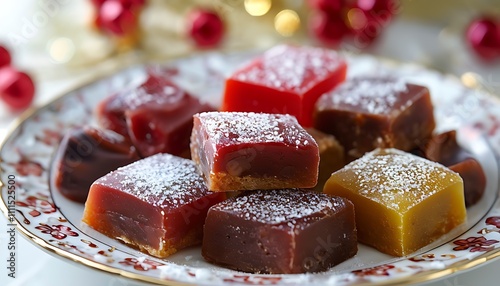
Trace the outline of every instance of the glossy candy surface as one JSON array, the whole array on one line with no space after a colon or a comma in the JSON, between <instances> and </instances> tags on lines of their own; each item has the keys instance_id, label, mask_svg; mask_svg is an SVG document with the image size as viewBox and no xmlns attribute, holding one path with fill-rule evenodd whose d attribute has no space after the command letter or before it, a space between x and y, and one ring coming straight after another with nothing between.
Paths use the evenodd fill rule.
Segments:
<instances>
[{"instance_id":1,"label":"glossy candy surface","mask_svg":"<svg viewBox=\"0 0 500 286\"><path fill-rule=\"evenodd\" d=\"M118 168L129 164L140 159L136 150L126 138L112 131L95 128L88 126L73 129L66 133L59 146L54 161L54 168L55 184L58 190L66 197L72 200L84 203L86 201L90 186L97 179Z\"/></svg>"},{"instance_id":2,"label":"glossy candy surface","mask_svg":"<svg viewBox=\"0 0 500 286\"><path fill-rule=\"evenodd\" d=\"M194 126L191 141L191 156L198 165L200 172L204 175L208 188L213 191L226 191L268 189L299 187L307 188L314 187L317 182L319 159L318 145L312 137L300 126L295 118L289 115L239 112L207 112L194 115Z\"/></svg>"},{"instance_id":3,"label":"glossy candy surface","mask_svg":"<svg viewBox=\"0 0 500 286\"><path fill-rule=\"evenodd\" d=\"M338 54L331 50L309 47L300 47L281 45L268 50L261 56L237 70L226 82L223 101L222 110L227 111L236 111L257 112L290 114L296 117L300 124L306 128L312 125L312 114L316 100L324 93L332 89L345 79L347 66L343 58Z\"/></svg>"},{"instance_id":4,"label":"glossy candy surface","mask_svg":"<svg viewBox=\"0 0 500 286\"><path fill-rule=\"evenodd\" d=\"M158 154L141 160L110 173L94 182L90 190L88 199L85 206L83 221L91 227L112 238L116 238L149 254L158 257L166 257L183 248L201 243L205 218L209 207L225 199L225 194L209 192L206 187L201 176L196 171L196 167L192 161L167 154Z\"/></svg>"}]
</instances>

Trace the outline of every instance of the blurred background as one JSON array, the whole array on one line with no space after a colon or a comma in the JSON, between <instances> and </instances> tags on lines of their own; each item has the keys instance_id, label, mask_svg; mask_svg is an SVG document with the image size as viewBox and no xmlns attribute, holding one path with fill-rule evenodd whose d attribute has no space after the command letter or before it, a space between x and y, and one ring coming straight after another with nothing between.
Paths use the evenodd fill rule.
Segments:
<instances>
[{"instance_id":1,"label":"blurred background","mask_svg":"<svg viewBox=\"0 0 500 286\"><path fill-rule=\"evenodd\" d=\"M161 61L195 52L211 50L234 51L269 47L279 42L296 42L324 46L352 53L369 53L407 62L411 61L447 73L455 74L471 87L481 86L499 94L500 87L500 0L443 0L439 1L423 0L228 0L204 0L194 1L172 0L43 0L37 1L20 0L16 1L0 1L0 44L9 51L13 66L28 73L36 88L35 104L44 101L43 92L46 84L63 81L70 83L91 75L101 74L139 62Z\"/></svg>"},{"instance_id":2,"label":"blurred background","mask_svg":"<svg viewBox=\"0 0 500 286\"><path fill-rule=\"evenodd\" d=\"M76 84L101 77L119 69L138 63L167 61L184 55L214 51L228 52L267 48L282 42L308 44L327 47L354 54L367 53L404 62L411 62L454 75L467 87L483 89L494 95L500 95L500 0L336 0L202 0L196 1L174 0L24 0L9 1L2 0L0 4L0 43L8 56L0 50L0 67L7 56L11 70L3 74L0 68L0 94L2 94L2 78L14 75L20 87L11 99L0 98L0 140L4 137L8 126L26 108L39 106ZM8 281L9 285L49 285L65 285L66 272L74 277L72 284L135 285L135 282L78 267L50 256L21 238L19 243L20 279ZM500 266L498 262L467 273L431 285L474 285L474 279L482 278L481 284L495 283L493 272ZM0 285L6 277L0 271ZM3 229L6 222L2 215L1 221ZM0 239L6 232L1 229Z\"/></svg>"},{"instance_id":3,"label":"blurred background","mask_svg":"<svg viewBox=\"0 0 500 286\"><path fill-rule=\"evenodd\" d=\"M439 1L423 0L383 0L335 1L340 7L328 7L329 0L208 0L191 1L175 0L129 0L120 2L138 2L137 7L124 7L125 11L101 3L121 1L87 0L43 0L39 1L20 0L16 1L0 1L0 44L9 49L16 65L28 69L39 80L68 77L119 57L125 66L132 60L165 59L200 50L214 49L225 50L237 50L268 47L278 42L307 42L353 52L371 53L407 61L415 61L443 71L457 73L479 69L496 70L499 64L498 55L484 59L472 50L471 37L467 38L467 28L476 20L487 18L498 21L500 17L500 0L443 0ZM188 30L193 21L191 12L202 9L215 12L223 23L222 39L212 45L199 46L194 42ZM486 39L484 45L495 45L495 39ZM350 35L358 33L363 36Z\"/></svg>"}]
</instances>

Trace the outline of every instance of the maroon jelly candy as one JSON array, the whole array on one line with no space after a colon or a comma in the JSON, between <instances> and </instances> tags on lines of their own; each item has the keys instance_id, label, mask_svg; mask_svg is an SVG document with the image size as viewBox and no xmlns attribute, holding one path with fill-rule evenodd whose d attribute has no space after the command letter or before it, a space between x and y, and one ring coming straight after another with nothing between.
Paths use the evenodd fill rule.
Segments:
<instances>
[{"instance_id":1,"label":"maroon jelly candy","mask_svg":"<svg viewBox=\"0 0 500 286\"><path fill-rule=\"evenodd\" d=\"M192 126L192 117L195 113L215 110L211 107L199 101L166 78L155 74L149 74L147 79L139 85L110 96L100 103L97 109L98 122L104 127L129 137L141 156L146 157L158 153L168 153L189 158L189 143Z\"/></svg>"},{"instance_id":2,"label":"maroon jelly candy","mask_svg":"<svg viewBox=\"0 0 500 286\"><path fill-rule=\"evenodd\" d=\"M287 274L324 271L348 259L357 253L357 234L355 225L354 210L353 204L348 199L297 189L284 189L280 190L266 190L247 192L240 196L231 198L211 207L208 212L204 228L204 235L202 247L202 255L209 262L240 271L255 273Z\"/></svg>"},{"instance_id":3,"label":"maroon jelly candy","mask_svg":"<svg viewBox=\"0 0 500 286\"><path fill-rule=\"evenodd\" d=\"M85 203L91 184L98 178L117 168L131 163L139 159L135 149L128 140L119 134L109 130L103 130L88 126L71 129L66 133L61 142L54 159L54 167L55 185L60 192L66 197L72 200Z\"/></svg>"}]
</instances>

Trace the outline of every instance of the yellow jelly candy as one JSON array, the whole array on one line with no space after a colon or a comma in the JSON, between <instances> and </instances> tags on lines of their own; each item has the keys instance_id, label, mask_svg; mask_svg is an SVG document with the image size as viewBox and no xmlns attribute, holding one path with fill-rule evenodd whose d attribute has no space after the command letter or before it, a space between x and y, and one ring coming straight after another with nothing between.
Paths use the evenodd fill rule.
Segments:
<instances>
[{"instance_id":1,"label":"yellow jelly candy","mask_svg":"<svg viewBox=\"0 0 500 286\"><path fill-rule=\"evenodd\" d=\"M463 190L463 181L458 174L441 165L399 150L390 149L377 149L352 162L332 175L325 185L324 192L330 194L345 197L354 202L358 236L358 240L385 253L396 256L405 256L429 244L459 225L466 221L466 213Z\"/></svg>"}]
</instances>

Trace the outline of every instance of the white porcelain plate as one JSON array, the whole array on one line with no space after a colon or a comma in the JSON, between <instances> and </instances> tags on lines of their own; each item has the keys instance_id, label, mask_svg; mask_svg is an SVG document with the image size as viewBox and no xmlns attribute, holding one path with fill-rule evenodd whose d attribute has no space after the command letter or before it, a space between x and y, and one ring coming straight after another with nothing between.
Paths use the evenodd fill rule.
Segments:
<instances>
[{"instance_id":1,"label":"white porcelain plate","mask_svg":"<svg viewBox=\"0 0 500 286\"><path fill-rule=\"evenodd\" d=\"M75 125L94 124L93 109L101 99L125 87L133 81L144 77L149 68L160 68L168 72L177 83L190 92L215 105L220 104L224 79L234 68L252 57L255 53L222 54L218 53L208 53L178 60L157 66L137 66L118 72L110 77L99 80L74 90L26 116L24 120L15 126L1 147L0 156L2 188L0 205L5 214L17 224L19 230L42 248L59 256L74 260L90 267L140 280L164 284L229 285L265 285L269 284L296 285L334 283L338 285L358 285L368 283L407 283L433 279L475 266L500 255L500 202L498 198L499 171L496 159L500 153L500 102L490 95L463 87L457 79L417 66L393 63L368 56L345 55L350 65L348 75L394 73L409 80L429 87L432 94L439 131L458 129L461 144L472 152L486 170L487 180L487 189L483 198L475 205L468 209L468 220L465 226L454 231L438 241L407 257L396 258L385 255L369 247L360 244L358 255L324 273L293 275L268 275L243 273L214 266L205 262L201 256L199 247L189 248L163 260L143 254L84 226L80 221L84 206L65 199L50 185L50 172L52 156L66 130ZM15 177L15 193L8 194L9 178Z\"/></svg>"}]
</instances>

